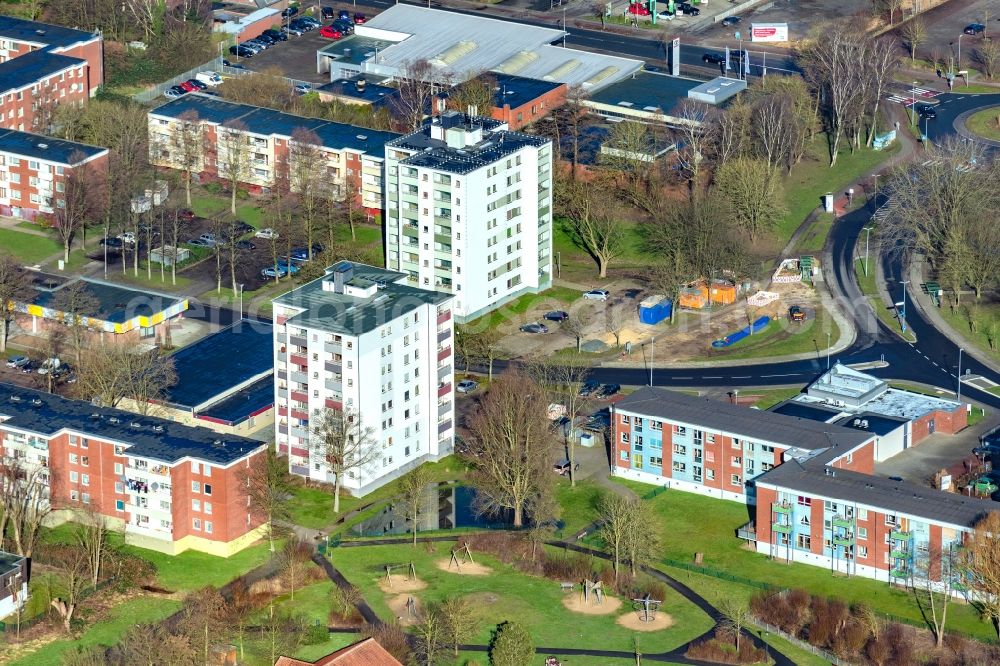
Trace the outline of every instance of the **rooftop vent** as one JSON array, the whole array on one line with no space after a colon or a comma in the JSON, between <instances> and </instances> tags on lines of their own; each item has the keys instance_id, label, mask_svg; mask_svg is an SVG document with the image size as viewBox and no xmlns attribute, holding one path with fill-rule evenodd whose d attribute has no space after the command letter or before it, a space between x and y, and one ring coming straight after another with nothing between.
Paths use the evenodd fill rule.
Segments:
<instances>
[{"instance_id":1,"label":"rooftop vent","mask_svg":"<svg viewBox=\"0 0 1000 666\"><path fill-rule=\"evenodd\" d=\"M834 469L830 467L826 467L825 470L825 475L827 476L834 477L835 475L835 471Z\"/></svg>"},{"instance_id":2,"label":"rooftop vent","mask_svg":"<svg viewBox=\"0 0 1000 666\"><path fill-rule=\"evenodd\" d=\"M119 418L115 416L112 416L107 420L111 423L116 424L120 422Z\"/></svg>"},{"instance_id":3,"label":"rooftop vent","mask_svg":"<svg viewBox=\"0 0 1000 666\"><path fill-rule=\"evenodd\" d=\"M366 135L360 134L355 137L359 140L360 140L364 141L368 139L368 136Z\"/></svg>"},{"instance_id":4,"label":"rooftop vent","mask_svg":"<svg viewBox=\"0 0 1000 666\"><path fill-rule=\"evenodd\" d=\"M141 423L136 421L132 421L129 425L133 428L141 428L142 424Z\"/></svg>"},{"instance_id":5,"label":"rooftop vent","mask_svg":"<svg viewBox=\"0 0 1000 666\"><path fill-rule=\"evenodd\" d=\"M93 412L90 416L91 419L99 419L101 418L101 414L97 412Z\"/></svg>"},{"instance_id":6,"label":"rooftop vent","mask_svg":"<svg viewBox=\"0 0 1000 666\"><path fill-rule=\"evenodd\" d=\"M21 397L17 395L11 395L10 399L11 399L12 402L19 402L21 401Z\"/></svg>"},{"instance_id":7,"label":"rooftop vent","mask_svg":"<svg viewBox=\"0 0 1000 666\"><path fill-rule=\"evenodd\" d=\"M36 29L35 33L40 36L41 36L46 34L46 30L42 29Z\"/></svg>"},{"instance_id":8,"label":"rooftop vent","mask_svg":"<svg viewBox=\"0 0 1000 666\"><path fill-rule=\"evenodd\" d=\"M158 424L153 426L153 430L157 432L163 432L164 430L164 426Z\"/></svg>"},{"instance_id":9,"label":"rooftop vent","mask_svg":"<svg viewBox=\"0 0 1000 666\"><path fill-rule=\"evenodd\" d=\"M44 150L48 148L48 144L46 143L40 143L36 146L40 149Z\"/></svg>"},{"instance_id":10,"label":"rooftop vent","mask_svg":"<svg viewBox=\"0 0 1000 666\"><path fill-rule=\"evenodd\" d=\"M42 405L42 401L38 398L35 398L31 400L33 406L38 406Z\"/></svg>"}]
</instances>

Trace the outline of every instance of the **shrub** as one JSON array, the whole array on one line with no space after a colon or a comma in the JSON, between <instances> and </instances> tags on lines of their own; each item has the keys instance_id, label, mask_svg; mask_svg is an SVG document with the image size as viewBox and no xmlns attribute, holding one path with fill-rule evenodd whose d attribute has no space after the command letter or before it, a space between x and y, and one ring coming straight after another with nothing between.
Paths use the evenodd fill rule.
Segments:
<instances>
[{"instance_id":1,"label":"shrub","mask_svg":"<svg viewBox=\"0 0 1000 666\"><path fill-rule=\"evenodd\" d=\"M303 643L307 645L316 645L324 643L329 639L329 632L327 628L321 624L314 624L307 627L303 637Z\"/></svg>"},{"instance_id":2,"label":"shrub","mask_svg":"<svg viewBox=\"0 0 1000 666\"><path fill-rule=\"evenodd\" d=\"M505 621L497 626L493 633L490 643L488 652L491 666L522 666L531 662L535 651L533 641L530 635L523 626L515 622Z\"/></svg>"}]
</instances>

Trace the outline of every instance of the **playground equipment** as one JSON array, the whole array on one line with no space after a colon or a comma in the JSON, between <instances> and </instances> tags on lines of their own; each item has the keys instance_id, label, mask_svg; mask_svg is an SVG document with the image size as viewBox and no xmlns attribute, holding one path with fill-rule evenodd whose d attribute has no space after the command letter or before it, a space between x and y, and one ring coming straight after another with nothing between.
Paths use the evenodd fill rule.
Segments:
<instances>
[{"instance_id":1,"label":"playground equipment","mask_svg":"<svg viewBox=\"0 0 1000 666\"><path fill-rule=\"evenodd\" d=\"M407 612L407 617L414 620L417 616L417 612L416 603L414 597L408 595L405 608Z\"/></svg>"},{"instance_id":2,"label":"playground equipment","mask_svg":"<svg viewBox=\"0 0 1000 666\"><path fill-rule=\"evenodd\" d=\"M593 597L595 605L602 605L604 601L603 585L601 581L592 581L585 578L583 586L583 594L584 604L589 603L592 597Z\"/></svg>"},{"instance_id":3,"label":"playground equipment","mask_svg":"<svg viewBox=\"0 0 1000 666\"><path fill-rule=\"evenodd\" d=\"M453 564L457 570L461 571L462 564L469 563L475 563L468 542L465 542L462 547L451 550L451 556L448 567L450 570ZM461 553L461 559L459 556Z\"/></svg>"},{"instance_id":4,"label":"playground equipment","mask_svg":"<svg viewBox=\"0 0 1000 666\"><path fill-rule=\"evenodd\" d=\"M662 604L662 600L658 600L652 599L649 593L640 599L633 599L633 607L636 611L641 622L647 623L655 621L657 612Z\"/></svg>"},{"instance_id":5,"label":"playground equipment","mask_svg":"<svg viewBox=\"0 0 1000 666\"><path fill-rule=\"evenodd\" d=\"M416 580L415 566L412 561L407 564L397 564L393 565L389 564L385 565L385 574L384 579L387 585L391 590L393 585L392 570L404 567L407 567L406 580L411 581Z\"/></svg>"}]
</instances>

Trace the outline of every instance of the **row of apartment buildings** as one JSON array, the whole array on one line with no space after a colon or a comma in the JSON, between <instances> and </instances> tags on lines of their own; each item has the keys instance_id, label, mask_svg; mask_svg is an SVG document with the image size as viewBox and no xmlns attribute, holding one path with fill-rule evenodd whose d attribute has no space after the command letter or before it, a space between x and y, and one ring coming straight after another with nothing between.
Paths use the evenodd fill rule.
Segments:
<instances>
[{"instance_id":1,"label":"row of apartment buildings","mask_svg":"<svg viewBox=\"0 0 1000 666\"><path fill-rule=\"evenodd\" d=\"M874 474L882 435L852 421L845 425L751 409L656 388L642 388L614 405L612 416L612 468L615 475L749 505L753 519L739 531L762 554L889 582L904 582L927 575L928 554L956 547L991 507L987 501ZM935 413L921 416L941 424L940 432L953 432L965 425L964 408L957 403L938 404Z\"/></svg>"},{"instance_id":2,"label":"row of apartment buildings","mask_svg":"<svg viewBox=\"0 0 1000 666\"><path fill-rule=\"evenodd\" d=\"M73 169L84 168L102 170L107 168L107 150L75 142L58 140L44 135L50 129L55 109L61 105L83 105L103 83L103 40L100 34L7 16L0 16L0 160L0 215L33 219L39 215L52 214L65 203L61 194L65 188L65 179Z\"/></svg>"}]
</instances>

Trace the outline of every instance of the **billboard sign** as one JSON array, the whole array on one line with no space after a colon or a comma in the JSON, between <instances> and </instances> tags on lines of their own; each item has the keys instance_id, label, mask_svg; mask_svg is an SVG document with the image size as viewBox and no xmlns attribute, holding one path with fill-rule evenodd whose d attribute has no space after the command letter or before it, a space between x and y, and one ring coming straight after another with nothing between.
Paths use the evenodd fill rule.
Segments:
<instances>
[{"instance_id":1,"label":"billboard sign","mask_svg":"<svg viewBox=\"0 0 1000 666\"><path fill-rule=\"evenodd\" d=\"M785 42L789 41L787 23L755 23L751 25L751 42Z\"/></svg>"}]
</instances>

